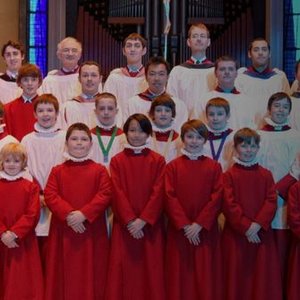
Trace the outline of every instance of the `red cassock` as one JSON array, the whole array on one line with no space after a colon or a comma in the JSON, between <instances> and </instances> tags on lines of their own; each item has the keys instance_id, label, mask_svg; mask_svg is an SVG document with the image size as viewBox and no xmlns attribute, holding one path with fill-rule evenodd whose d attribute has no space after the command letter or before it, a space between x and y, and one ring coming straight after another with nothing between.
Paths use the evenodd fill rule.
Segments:
<instances>
[{"instance_id":1,"label":"red cassock","mask_svg":"<svg viewBox=\"0 0 300 300\"><path fill-rule=\"evenodd\" d=\"M222 280L220 240L220 234L217 222L217 218L221 208L222 192L222 173L220 164L207 157L202 156L195 160L191 160L186 156L183 155L169 163L166 168L165 184L166 190L166 209L169 219L167 235L167 247L166 256L167 300L174 300L184 299L195 300L217 300L221 299L222 293ZM200 224L203 228L200 233L200 245L196 246L192 245L184 235L183 227L194 222Z\"/></svg>"},{"instance_id":2,"label":"red cassock","mask_svg":"<svg viewBox=\"0 0 300 300\"><path fill-rule=\"evenodd\" d=\"M282 292L279 259L275 243L274 233L270 226L276 210L276 202L277 196L275 191L273 178L271 172L257 164L248 167L235 164L232 168L227 171L224 176L224 212L226 220L223 235L224 283L226 300L271 300L282 299ZM250 243L245 235L252 222L256 222L262 227L258 233L262 243Z\"/></svg>"},{"instance_id":3,"label":"red cassock","mask_svg":"<svg viewBox=\"0 0 300 300\"><path fill-rule=\"evenodd\" d=\"M113 204L114 219L112 237L112 245L108 277L108 291L106 299L113 300L165 300L164 281L164 220L162 215L164 175L165 162L163 157L149 149L144 149L140 154L135 154L133 150L126 149L112 158L110 167L114 193ZM128 223L136 218L140 218L147 222L143 229L144 237L140 239L136 239L132 237L126 227Z\"/></svg>"},{"instance_id":4,"label":"red cassock","mask_svg":"<svg viewBox=\"0 0 300 300\"><path fill-rule=\"evenodd\" d=\"M288 223L293 233L288 268L288 292L287 290L288 295L287 300L299 300L300 294L300 180L290 188L288 200Z\"/></svg>"},{"instance_id":5,"label":"red cassock","mask_svg":"<svg viewBox=\"0 0 300 300\"><path fill-rule=\"evenodd\" d=\"M36 121L34 116L34 112L33 103L31 102L24 103L23 97L20 97L5 105L5 112L4 117L7 128L7 132L18 140L21 141L24 136L34 130L34 125ZM37 96L31 100L33 101L36 99Z\"/></svg>"},{"instance_id":6,"label":"red cassock","mask_svg":"<svg viewBox=\"0 0 300 300\"><path fill-rule=\"evenodd\" d=\"M38 221L40 208L39 201L39 189L37 185L23 178L20 178L13 181L9 181L4 179L0 179L0 235L7 230L14 232L18 237L17 243L20 247L8 249L0 240L0 299L5 300L24 299L39 300L43 300L43 279L38 247L34 229Z\"/></svg>"},{"instance_id":7,"label":"red cassock","mask_svg":"<svg viewBox=\"0 0 300 300\"><path fill-rule=\"evenodd\" d=\"M111 195L111 182L107 171L105 167L90 160L79 162L68 161L52 169L45 190L45 199L48 206L52 213L52 217L46 253L46 289L45 300L84 300L104 299L104 293L106 278L109 249L109 242L107 234L105 218L105 211L110 203ZM87 219L84 224L87 230L83 233L76 233L67 225L66 218L70 212L75 210L79 210L85 215Z\"/></svg>"}]
</instances>

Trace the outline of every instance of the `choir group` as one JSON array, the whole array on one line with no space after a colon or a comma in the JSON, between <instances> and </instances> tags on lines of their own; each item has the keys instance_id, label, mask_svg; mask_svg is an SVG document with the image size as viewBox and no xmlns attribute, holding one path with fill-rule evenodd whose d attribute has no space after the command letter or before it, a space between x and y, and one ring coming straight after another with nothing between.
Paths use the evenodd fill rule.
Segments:
<instances>
[{"instance_id":1,"label":"choir group","mask_svg":"<svg viewBox=\"0 0 300 300\"><path fill-rule=\"evenodd\" d=\"M209 31L203 23L190 26L187 43L191 51L190 59L170 70L169 64L161 57L151 57L144 67L142 61L147 49L146 39L134 32L123 41L123 52L128 65L112 70L102 87L101 65L94 61L79 62L82 50L80 42L69 36L57 45L57 55L62 67L51 72L43 79L38 65L23 63L25 56L23 45L9 40L1 50L7 69L0 79L0 300L208 300L298 300L300 296L300 131L300 60L296 65L296 79L291 88L283 71L269 67L270 47L264 38L253 39L248 49L251 66L239 68L234 58L225 55L212 62L205 55L210 43Z\"/></svg>"}]
</instances>

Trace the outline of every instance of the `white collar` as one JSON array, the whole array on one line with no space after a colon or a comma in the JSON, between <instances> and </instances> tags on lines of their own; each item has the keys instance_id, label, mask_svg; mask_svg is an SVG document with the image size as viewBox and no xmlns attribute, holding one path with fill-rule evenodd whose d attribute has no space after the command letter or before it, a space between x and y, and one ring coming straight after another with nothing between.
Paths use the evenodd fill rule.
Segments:
<instances>
[{"instance_id":1,"label":"white collar","mask_svg":"<svg viewBox=\"0 0 300 300\"><path fill-rule=\"evenodd\" d=\"M198 59L193 56L191 56L191 60L196 64L198 62L200 62L200 65L205 59L206 61L206 56L202 57L203 58L198 58Z\"/></svg>"},{"instance_id":2,"label":"white collar","mask_svg":"<svg viewBox=\"0 0 300 300\"><path fill-rule=\"evenodd\" d=\"M22 97L24 101L24 103L28 103L26 102L32 103L32 100L38 95L34 95L34 96L29 98L22 94Z\"/></svg>"},{"instance_id":3,"label":"white collar","mask_svg":"<svg viewBox=\"0 0 300 300\"><path fill-rule=\"evenodd\" d=\"M19 72L11 72L10 70L6 70L6 73L10 78L17 79L18 73Z\"/></svg>"},{"instance_id":4,"label":"white collar","mask_svg":"<svg viewBox=\"0 0 300 300\"><path fill-rule=\"evenodd\" d=\"M3 171L0 171L0 178L6 179L6 180L10 181L14 181L20 178L24 178L25 176L25 171L23 170L21 171L16 175L14 176L9 175Z\"/></svg>"},{"instance_id":5,"label":"white collar","mask_svg":"<svg viewBox=\"0 0 300 300\"><path fill-rule=\"evenodd\" d=\"M97 91L94 95L90 96L91 95L87 95L83 93L80 95L80 96L86 100L89 100L90 101L95 99L95 97L98 93Z\"/></svg>"},{"instance_id":6,"label":"white collar","mask_svg":"<svg viewBox=\"0 0 300 300\"><path fill-rule=\"evenodd\" d=\"M112 125L107 125L109 126L103 125L96 117L96 125L100 128L106 130L110 130L116 126L116 121L114 121Z\"/></svg>"},{"instance_id":7,"label":"white collar","mask_svg":"<svg viewBox=\"0 0 300 300\"><path fill-rule=\"evenodd\" d=\"M166 88L164 86L164 88L161 92L157 94L153 92L149 87L148 89L149 93L154 96L157 97L165 93L166 92Z\"/></svg>"},{"instance_id":8,"label":"white collar","mask_svg":"<svg viewBox=\"0 0 300 300\"><path fill-rule=\"evenodd\" d=\"M265 117L264 119L267 124L274 127L275 128L282 128L282 127L287 125L289 124L288 119L286 119L288 120L284 123L279 124L272 121L270 117Z\"/></svg>"},{"instance_id":9,"label":"white collar","mask_svg":"<svg viewBox=\"0 0 300 300\"><path fill-rule=\"evenodd\" d=\"M256 165L258 162L257 158L255 157L252 161L248 162L241 161L238 157L234 156L233 159L235 163L236 161L236 163L245 167L250 167Z\"/></svg>"},{"instance_id":10,"label":"white collar","mask_svg":"<svg viewBox=\"0 0 300 300\"><path fill-rule=\"evenodd\" d=\"M136 154L142 153L142 150L146 149L150 149L150 145L149 147L150 141L150 137L149 137L144 145L138 146L138 147L130 145L129 143L124 144L124 148L127 149L131 149Z\"/></svg>"},{"instance_id":11,"label":"white collar","mask_svg":"<svg viewBox=\"0 0 300 300\"><path fill-rule=\"evenodd\" d=\"M86 156L79 158L75 157L69 154L69 153L65 151L63 154L63 156L66 160L70 160L74 162L83 162L91 159L90 151Z\"/></svg>"},{"instance_id":12,"label":"white collar","mask_svg":"<svg viewBox=\"0 0 300 300\"><path fill-rule=\"evenodd\" d=\"M203 150L199 152L195 153L191 153L186 150L187 149L181 148L181 153L186 156L191 160L196 160L200 157L205 155L203 155Z\"/></svg>"},{"instance_id":13,"label":"white collar","mask_svg":"<svg viewBox=\"0 0 300 300\"><path fill-rule=\"evenodd\" d=\"M215 130L210 127L208 126L210 125L206 125L207 128L209 132L216 133L216 134L220 134L228 130L228 124L226 124L225 128L219 130Z\"/></svg>"},{"instance_id":14,"label":"white collar","mask_svg":"<svg viewBox=\"0 0 300 300\"><path fill-rule=\"evenodd\" d=\"M41 126L36 122L34 125L34 130L38 133L45 134L49 134L57 132L60 128L59 128L56 123L55 125L51 127L46 129Z\"/></svg>"},{"instance_id":15,"label":"white collar","mask_svg":"<svg viewBox=\"0 0 300 300\"><path fill-rule=\"evenodd\" d=\"M174 130L174 121L172 120L170 125L168 127L162 128L158 127L152 120L151 122L153 131L156 132L164 133L169 131Z\"/></svg>"},{"instance_id":16,"label":"white collar","mask_svg":"<svg viewBox=\"0 0 300 300\"><path fill-rule=\"evenodd\" d=\"M4 131L4 126L5 128L6 124L1 124L0 127L0 133L3 133Z\"/></svg>"}]
</instances>

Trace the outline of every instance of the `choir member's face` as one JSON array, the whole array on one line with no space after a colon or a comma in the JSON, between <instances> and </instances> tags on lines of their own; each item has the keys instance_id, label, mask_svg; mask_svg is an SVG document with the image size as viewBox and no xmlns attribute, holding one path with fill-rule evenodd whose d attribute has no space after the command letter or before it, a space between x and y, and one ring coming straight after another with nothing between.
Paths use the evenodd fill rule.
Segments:
<instances>
[{"instance_id":1,"label":"choir member's face","mask_svg":"<svg viewBox=\"0 0 300 300\"><path fill-rule=\"evenodd\" d=\"M208 35L208 33L204 28L200 28L196 27L192 29L190 36L187 40L187 44L191 49L192 53L199 52L204 52L210 45L210 39Z\"/></svg>"},{"instance_id":2,"label":"choir member's face","mask_svg":"<svg viewBox=\"0 0 300 300\"><path fill-rule=\"evenodd\" d=\"M23 161L21 157L17 155L14 155L10 154L4 159L3 164L3 169L5 173L11 176L14 176L18 174L23 168Z\"/></svg>"},{"instance_id":3,"label":"choir member's face","mask_svg":"<svg viewBox=\"0 0 300 300\"><path fill-rule=\"evenodd\" d=\"M22 62L24 59L24 55L22 55L21 51L11 46L7 46L5 51L4 54L4 59L8 70L14 73L18 71L22 64Z\"/></svg>"},{"instance_id":4,"label":"choir member's face","mask_svg":"<svg viewBox=\"0 0 300 300\"><path fill-rule=\"evenodd\" d=\"M129 125L127 135L126 135L128 143L133 146L135 147L139 147L140 146L145 145L148 138L148 134L143 131L139 123L135 120L131 120L130 124Z\"/></svg>"},{"instance_id":5,"label":"choir member's face","mask_svg":"<svg viewBox=\"0 0 300 300\"><path fill-rule=\"evenodd\" d=\"M206 118L207 116L208 125L211 129L216 130L221 130L226 128L227 122L229 118L229 115L227 115L224 107L213 106L209 106L207 109Z\"/></svg>"},{"instance_id":6,"label":"choir member's face","mask_svg":"<svg viewBox=\"0 0 300 300\"><path fill-rule=\"evenodd\" d=\"M79 59L81 58L81 54L82 50L81 49L80 44L73 40L66 40L61 46L57 53L59 60L60 60L63 67L69 70L72 70L77 67Z\"/></svg>"},{"instance_id":7,"label":"choir member's face","mask_svg":"<svg viewBox=\"0 0 300 300\"><path fill-rule=\"evenodd\" d=\"M81 84L83 93L89 96L94 96L97 92L98 94L99 85L101 82L101 75L100 75L98 66L94 65L83 65L81 69L79 77L79 80Z\"/></svg>"},{"instance_id":8,"label":"choir member's face","mask_svg":"<svg viewBox=\"0 0 300 300\"><path fill-rule=\"evenodd\" d=\"M279 100L273 102L270 109L269 113L272 121L277 124L283 124L287 122L288 117L290 113L290 108L291 110L290 104L286 98Z\"/></svg>"},{"instance_id":9,"label":"choir member's face","mask_svg":"<svg viewBox=\"0 0 300 300\"><path fill-rule=\"evenodd\" d=\"M168 73L165 64L161 64L155 65L154 64L149 66L148 71L147 69L146 79L148 83L150 91L154 93L155 94L159 94L163 92L167 83L168 77Z\"/></svg>"},{"instance_id":10,"label":"choir member's face","mask_svg":"<svg viewBox=\"0 0 300 300\"><path fill-rule=\"evenodd\" d=\"M115 122L115 118L117 114L118 110L114 99L109 97L104 97L106 98L101 98L101 99L98 103L96 108L95 111L96 116L100 123L105 126L110 126L114 124Z\"/></svg>"},{"instance_id":11,"label":"choir member's face","mask_svg":"<svg viewBox=\"0 0 300 300\"><path fill-rule=\"evenodd\" d=\"M55 125L57 118L57 113L53 104L51 103L39 103L34 114L37 120L37 123L42 127L46 129L53 127Z\"/></svg>"},{"instance_id":12,"label":"choir member's face","mask_svg":"<svg viewBox=\"0 0 300 300\"><path fill-rule=\"evenodd\" d=\"M170 126L172 122L172 109L166 106L163 105L159 105L154 108L154 112L153 121L156 126L160 128L165 128Z\"/></svg>"},{"instance_id":13,"label":"choir member's face","mask_svg":"<svg viewBox=\"0 0 300 300\"><path fill-rule=\"evenodd\" d=\"M261 67L265 67L268 65L270 56L270 52L269 50L267 41L261 40L263 41L255 41L252 43L252 47L250 51L248 51L248 56L252 61L253 66L257 68Z\"/></svg>"},{"instance_id":14,"label":"choir member's face","mask_svg":"<svg viewBox=\"0 0 300 300\"><path fill-rule=\"evenodd\" d=\"M142 42L137 39L130 39L128 40L127 40L125 45L123 49L123 53L127 60L127 64L133 64L131 65L137 64L141 64L141 62L143 55L145 55L147 50L146 47L143 48Z\"/></svg>"},{"instance_id":15,"label":"choir member's face","mask_svg":"<svg viewBox=\"0 0 300 300\"><path fill-rule=\"evenodd\" d=\"M76 158L81 158L87 156L90 150L92 143L88 135L85 131L81 130L75 130L77 129L73 130L66 143L67 148L70 155Z\"/></svg>"},{"instance_id":16,"label":"choir member's face","mask_svg":"<svg viewBox=\"0 0 300 300\"><path fill-rule=\"evenodd\" d=\"M218 82L221 86L230 84L230 85L234 86L234 82L237 76L237 72L236 65L234 61L220 61L218 64L218 66L215 72Z\"/></svg>"},{"instance_id":17,"label":"choir member's face","mask_svg":"<svg viewBox=\"0 0 300 300\"><path fill-rule=\"evenodd\" d=\"M246 143L244 142L237 145L235 149L238 157L241 161L246 162L250 162L254 160L259 149L259 147L255 142L254 138L252 138L250 143Z\"/></svg>"},{"instance_id":18,"label":"choir member's face","mask_svg":"<svg viewBox=\"0 0 300 300\"><path fill-rule=\"evenodd\" d=\"M197 153L201 152L205 143L205 139L195 130L188 130L185 134L183 140L185 150L189 152L190 153Z\"/></svg>"},{"instance_id":19,"label":"choir member's face","mask_svg":"<svg viewBox=\"0 0 300 300\"><path fill-rule=\"evenodd\" d=\"M37 89L39 88L40 84L39 79L36 77L28 76L24 76L26 77L22 77L20 81L20 85L23 91L23 93L26 97L30 98L34 97L37 93Z\"/></svg>"}]
</instances>

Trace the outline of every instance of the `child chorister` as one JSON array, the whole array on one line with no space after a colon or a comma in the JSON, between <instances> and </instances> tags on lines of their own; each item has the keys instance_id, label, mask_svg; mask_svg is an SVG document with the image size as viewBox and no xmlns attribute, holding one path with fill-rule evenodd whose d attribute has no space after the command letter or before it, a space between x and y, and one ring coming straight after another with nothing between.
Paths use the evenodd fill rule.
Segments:
<instances>
[{"instance_id":1,"label":"child chorister","mask_svg":"<svg viewBox=\"0 0 300 300\"><path fill-rule=\"evenodd\" d=\"M271 227L271 222L276 210L276 195L273 177L270 171L260 166L257 162L256 157L259 147L260 137L256 132L248 128L244 128L237 131L234 137L234 145L237 156L235 158L235 164L224 174L224 213L226 220L222 239L223 249L225 300L251 300L282 299L282 290L280 268L277 250L275 242L274 233Z\"/></svg>"},{"instance_id":2,"label":"child chorister","mask_svg":"<svg viewBox=\"0 0 300 300\"><path fill-rule=\"evenodd\" d=\"M111 195L111 182L106 168L90 159L89 154L92 142L92 138L88 127L82 123L75 123L69 127L66 136L66 146L67 150L65 154L66 162L53 168L50 174L45 190L45 201L52 213L49 236L47 246L45 281L46 285L45 300L61 299L70 300L92 300L96 299L103 300L106 280L109 243L106 227L105 212L110 203Z\"/></svg>"},{"instance_id":3,"label":"child chorister","mask_svg":"<svg viewBox=\"0 0 300 300\"><path fill-rule=\"evenodd\" d=\"M114 219L112 235L112 246L109 267L107 289L107 299L112 300L120 299L125 300L165 300L164 266L164 219L162 213L164 191L163 186L163 181L165 162L162 156L148 148L147 141L152 132L151 123L145 115L139 114L134 114L123 124L128 143L123 151L112 158L110 165L110 169L113 185L113 205Z\"/></svg>"},{"instance_id":4,"label":"child chorister","mask_svg":"<svg viewBox=\"0 0 300 300\"><path fill-rule=\"evenodd\" d=\"M39 189L37 185L23 178L27 159L27 155L24 147L17 143L9 143L3 147L0 153L0 232L1 239L0 246L0 299L6 300L20 299L43 300L43 280L37 241L34 230L39 218L40 205L39 204Z\"/></svg>"},{"instance_id":5,"label":"child chorister","mask_svg":"<svg viewBox=\"0 0 300 300\"><path fill-rule=\"evenodd\" d=\"M215 300L222 299L222 286L220 236L217 220L221 207L222 191L222 170L219 163L203 155L203 146L207 139L208 132L204 123L199 120L190 120L182 126L181 136L184 146L182 150L183 155L170 162L166 168L165 184L166 192L166 209L169 220L167 234L166 262L167 300L181 300L185 299L194 300Z\"/></svg>"},{"instance_id":6,"label":"child chorister","mask_svg":"<svg viewBox=\"0 0 300 300\"><path fill-rule=\"evenodd\" d=\"M93 159L98 162L108 167L112 157L123 150L126 139L122 129L117 126L117 119L120 112L117 106L117 99L113 94L105 92L98 95L95 100L95 110L96 120L97 126L91 130L92 134L93 142Z\"/></svg>"},{"instance_id":7,"label":"child chorister","mask_svg":"<svg viewBox=\"0 0 300 300\"><path fill-rule=\"evenodd\" d=\"M149 116L152 120L152 126L153 130L151 144L152 142L152 149L160 154L165 157L166 163L177 157L180 153L181 143L179 135L174 128L174 119L176 115L176 105L172 98L166 94L164 94L159 96L152 102L150 107Z\"/></svg>"}]
</instances>

